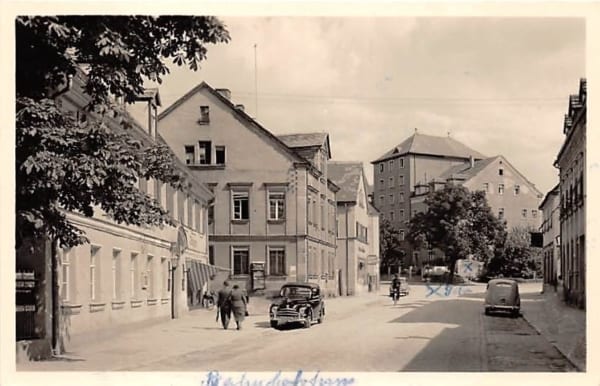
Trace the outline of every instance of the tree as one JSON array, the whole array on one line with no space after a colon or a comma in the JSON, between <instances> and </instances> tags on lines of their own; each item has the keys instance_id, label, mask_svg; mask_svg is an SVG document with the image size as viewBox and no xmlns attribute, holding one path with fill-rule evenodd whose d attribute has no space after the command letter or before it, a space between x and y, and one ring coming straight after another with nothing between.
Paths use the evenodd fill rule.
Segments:
<instances>
[{"instance_id":1,"label":"tree","mask_svg":"<svg viewBox=\"0 0 600 386\"><path fill-rule=\"evenodd\" d=\"M48 236L68 247L86 242L85 234L66 219L65 210L91 217L98 206L117 222L135 225L155 225L172 224L172 220L157 202L135 188L137 179L154 178L181 190L187 184L175 168L173 156L166 146L144 144L132 138L126 130L111 130L105 123L117 115L118 108L113 102L116 96L132 103L142 92L145 78L160 83L169 70L165 60L197 70L200 62L206 58L207 44L229 42L229 35L221 21L212 17L59 16L55 17L17 17L16 22L16 228L17 248L25 238ZM83 73L85 91L90 100L86 108L94 119L84 124L58 108L54 100L77 73Z\"/></svg>"},{"instance_id":2,"label":"tree","mask_svg":"<svg viewBox=\"0 0 600 386\"><path fill-rule=\"evenodd\" d=\"M541 275L541 263L539 260L541 249L536 247L531 247L530 236L530 232L534 230L532 228L519 226L511 229L504 245L489 262L486 268L488 276L494 276L502 275L506 277L527 277L532 276L534 272Z\"/></svg>"},{"instance_id":3,"label":"tree","mask_svg":"<svg viewBox=\"0 0 600 386\"><path fill-rule=\"evenodd\" d=\"M401 247L400 236L400 232L389 221L384 219L380 225L380 243L381 267L391 267L400 265L403 261L405 254Z\"/></svg>"},{"instance_id":4,"label":"tree","mask_svg":"<svg viewBox=\"0 0 600 386\"><path fill-rule=\"evenodd\" d=\"M448 261L450 273L448 279L451 284L457 260L472 257L481 261L486 261L492 257L495 249L502 244L505 236L504 225L493 215L482 191L470 192L462 186L448 185L444 189L433 192L425 200L428 209L424 212L418 213L411 219L407 238L414 247L421 247L426 241L431 248L437 248L444 252Z\"/></svg>"}]
</instances>

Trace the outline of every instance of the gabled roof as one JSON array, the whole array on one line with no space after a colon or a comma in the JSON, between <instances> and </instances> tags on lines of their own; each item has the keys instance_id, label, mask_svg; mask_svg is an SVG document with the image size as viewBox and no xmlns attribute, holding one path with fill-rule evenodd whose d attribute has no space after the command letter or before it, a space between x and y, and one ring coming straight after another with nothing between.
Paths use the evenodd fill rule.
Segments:
<instances>
[{"instance_id":1,"label":"gabled roof","mask_svg":"<svg viewBox=\"0 0 600 386\"><path fill-rule=\"evenodd\" d=\"M212 87L203 81L181 97L159 114L158 119L161 120L194 95L203 90L206 90L230 109L231 113L248 126L254 129L260 134L266 137L272 141L286 153L292 157L294 161L302 164L306 164L310 166L310 163L289 147L276 136L269 131L248 115L243 110L236 107L231 101L222 95Z\"/></svg>"},{"instance_id":2,"label":"gabled roof","mask_svg":"<svg viewBox=\"0 0 600 386\"><path fill-rule=\"evenodd\" d=\"M368 205L367 209L368 211L368 215L374 216L378 216L380 215L380 211L374 206L369 202Z\"/></svg>"},{"instance_id":3,"label":"gabled roof","mask_svg":"<svg viewBox=\"0 0 600 386\"><path fill-rule=\"evenodd\" d=\"M328 178L341 188L336 195L336 201L341 202L356 202L361 175L366 184L362 162L355 162L328 162ZM368 201L365 192L365 200Z\"/></svg>"},{"instance_id":4,"label":"gabled roof","mask_svg":"<svg viewBox=\"0 0 600 386\"><path fill-rule=\"evenodd\" d=\"M460 142L450 137L440 137L415 133L401 143L384 154L371 163L376 163L385 160L408 154L415 154L441 156L461 158L468 158L471 156L475 159L483 159L485 156Z\"/></svg>"},{"instance_id":5,"label":"gabled roof","mask_svg":"<svg viewBox=\"0 0 600 386\"><path fill-rule=\"evenodd\" d=\"M498 156L490 157L485 159L474 161L474 165L472 169L469 163L462 164L453 166L447 170L438 177L441 180L446 180L452 177L458 178L467 181L474 177L495 161L500 159L504 165L508 165L511 169L527 183L529 184L532 189L537 195L541 196L541 193L534 184L530 181L511 164L507 161L505 157L501 155L496 155Z\"/></svg>"},{"instance_id":6,"label":"gabled roof","mask_svg":"<svg viewBox=\"0 0 600 386\"><path fill-rule=\"evenodd\" d=\"M475 161L474 162L474 166L471 168L469 163L462 164L456 165L450 168L441 174L439 178L445 180L454 177L466 180L470 179L476 175L500 156L497 156Z\"/></svg>"},{"instance_id":7,"label":"gabled roof","mask_svg":"<svg viewBox=\"0 0 600 386\"><path fill-rule=\"evenodd\" d=\"M541 210L546 204L550 197L559 195L560 185L561 184L558 184L550 190L545 196L538 208L539 209Z\"/></svg>"},{"instance_id":8,"label":"gabled roof","mask_svg":"<svg viewBox=\"0 0 600 386\"><path fill-rule=\"evenodd\" d=\"M277 137L284 143L289 147L293 149L306 148L311 148L326 147L328 151L328 159L332 158L331 157L331 150L328 133L324 132L319 132L315 133L297 133L278 135Z\"/></svg>"}]
</instances>

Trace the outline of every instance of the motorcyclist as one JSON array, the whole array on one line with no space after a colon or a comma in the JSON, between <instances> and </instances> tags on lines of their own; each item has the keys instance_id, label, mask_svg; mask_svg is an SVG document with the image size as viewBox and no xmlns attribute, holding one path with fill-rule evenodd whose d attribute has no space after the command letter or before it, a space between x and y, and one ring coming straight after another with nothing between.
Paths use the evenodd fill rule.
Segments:
<instances>
[{"instance_id":1,"label":"motorcyclist","mask_svg":"<svg viewBox=\"0 0 600 386\"><path fill-rule=\"evenodd\" d=\"M394 273L393 278L391 283L392 289L397 290L401 289L400 288L401 282L397 274L395 274Z\"/></svg>"}]
</instances>

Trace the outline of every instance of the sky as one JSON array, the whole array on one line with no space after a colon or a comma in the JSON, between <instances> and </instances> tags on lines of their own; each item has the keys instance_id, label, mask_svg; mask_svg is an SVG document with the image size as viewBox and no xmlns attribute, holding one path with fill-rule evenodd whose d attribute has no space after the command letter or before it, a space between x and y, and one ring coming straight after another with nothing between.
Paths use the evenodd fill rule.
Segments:
<instances>
[{"instance_id":1,"label":"sky","mask_svg":"<svg viewBox=\"0 0 600 386\"><path fill-rule=\"evenodd\" d=\"M373 175L371 162L414 133L452 137L487 156L503 155L544 194L558 182L558 170L552 166L564 138L562 130L569 94L577 93L580 78L585 76L585 20L577 18L488 18L330 17L227 17L221 17L231 35L231 43L208 46L208 58L197 72L175 66L159 87L164 109L200 82L205 81L213 87L231 89L233 103L245 105L247 112L275 135L298 132L329 132L333 159L341 161L362 160L370 183Z\"/></svg>"}]
</instances>

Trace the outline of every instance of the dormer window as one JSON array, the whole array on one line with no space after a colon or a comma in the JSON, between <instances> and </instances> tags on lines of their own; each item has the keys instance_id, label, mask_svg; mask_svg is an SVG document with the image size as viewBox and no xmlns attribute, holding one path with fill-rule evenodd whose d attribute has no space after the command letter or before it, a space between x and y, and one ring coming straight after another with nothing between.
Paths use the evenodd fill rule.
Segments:
<instances>
[{"instance_id":1,"label":"dormer window","mask_svg":"<svg viewBox=\"0 0 600 386\"><path fill-rule=\"evenodd\" d=\"M207 124L210 122L209 113L209 106L200 106L200 117L198 121L199 124Z\"/></svg>"}]
</instances>

